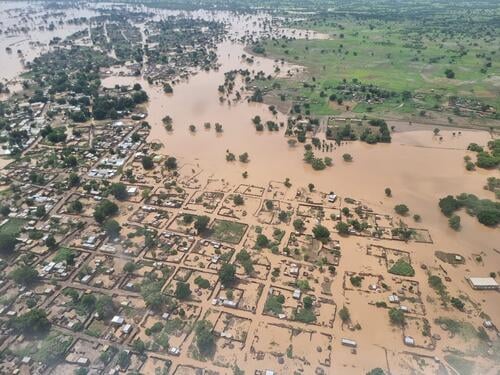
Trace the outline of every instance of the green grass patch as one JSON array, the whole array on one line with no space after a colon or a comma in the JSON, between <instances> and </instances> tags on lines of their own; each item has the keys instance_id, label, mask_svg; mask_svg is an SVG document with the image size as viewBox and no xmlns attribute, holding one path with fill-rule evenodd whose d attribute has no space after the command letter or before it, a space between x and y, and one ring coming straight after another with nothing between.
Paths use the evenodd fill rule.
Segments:
<instances>
[{"instance_id":1,"label":"green grass patch","mask_svg":"<svg viewBox=\"0 0 500 375\"><path fill-rule=\"evenodd\" d=\"M405 276L409 276L411 277L415 275L415 271L411 264L409 263L405 260L401 258L389 269L389 272L396 275Z\"/></svg>"},{"instance_id":2,"label":"green grass patch","mask_svg":"<svg viewBox=\"0 0 500 375\"><path fill-rule=\"evenodd\" d=\"M455 355L451 354L449 355L445 355L445 360L461 375L472 375L474 372L475 363L462 357Z\"/></svg>"},{"instance_id":3,"label":"green grass patch","mask_svg":"<svg viewBox=\"0 0 500 375\"><path fill-rule=\"evenodd\" d=\"M210 230L210 238L218 241L225 242L233 244L238 244L241 240L248 226L249 225L236 222L216 219L213 225Z\"/></svg>"},{"instance_id":4,"label":"green grass patch","mask_svg":"<svg viewBox=\"0 0 500 375\"><path fill-rule=\"evenodd\" d=\"M0 227L0 234L7 234L16 236L20 233L22 228L25 224L27 220L15 218L10 218L6 223Z\"/></svg>"}]
</instances>

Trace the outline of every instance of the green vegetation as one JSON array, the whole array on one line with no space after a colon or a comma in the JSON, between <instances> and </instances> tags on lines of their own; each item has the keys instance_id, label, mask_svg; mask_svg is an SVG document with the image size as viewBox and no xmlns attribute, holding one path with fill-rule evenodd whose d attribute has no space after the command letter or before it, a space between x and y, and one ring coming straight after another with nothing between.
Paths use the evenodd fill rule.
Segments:
<instances>
[{"instance_id":1,"label":"green vegetation","mask_svg":"<svg viewBox=\"0 0 500 375\"><path fill-rule=\"evenodd\" d=\"M462 208L464 208L469 215L476 217L481 224L494 227L500 222L500 202L495 202L488 199L479 199L476 195L463 193L455 197L448 195L447 197L440 199L439 206L443 214L450 216L456 211ZM449 225L456 224L456 218L454 222ZM460 224L459 219L457 224Z\"/></svg>"},{"instance_id":2,"label":"green vegetation","mask_svg":"<svg viewBox=\"0 0 500 375\"><path fill-rule=\"evenodd\" d=\"M94 214L94 218L98 223L102 223L108 218L117 214L119 210L118 206L113 202L109 200L105 199L104 199L95 207Z\"/></svg>"},{"instance_id":3,"label":"green vegetation","mask_svg":"<svg viewBox=\"0 0 500 375\"><path fill-rule=\"evenodd\" d=\"M241 223L223 220L216 219L213 225L210 230L210 237L216 240L233 244L239 243L245 232L248 225Z\"/></svg>"},{"instance_id":4,"label":"green vegetation","mask_svg":"<svg viewBox=\"0 0 500 375\"><path fill-rule=\"evenodd\" d=\"M350 279L351 284L355 287L360 287L362 283L363 278L359 276L351 276Z\"/></svg>"},{"instance_id":5,"label":"green vegetation","mask_svg":"<svg viewBox=\"0 0 500 375\"><path fill-rule=\"evenodd\" d=\"M443 283L441 278L438 276L434 275L430 275L428 278L429 287L430 285L440 296L442 300L446 301L448 298L448 294L446 288L446 287Z\"/></svg>"},{"instance_id":6,"label":"green vegetation","mask_svg":"<svg viewBox=\"0 0 500 375\"><path fill-rule=\"evenodd\" d=\"M415 271L411 264L402 258L401 258L396 261L396 262L389 270L390 273L402 276L409 276L411 277L415 275Z\"/></svg>"},{"instance_id":7,"label":"green vegetation","mask_svg":"<svg viewBox=\"0 0 500 375\"><path fill-rule=\"evenodd\" d=\"M219 278L221 283L224 287L228 287L232 285L235 282L236 278L236 268L233 264L225 263L225 265L224 263L219 271Z\"/></svg>"},{"instance_id":8,"label":"green vegetation","mask_svg":"<svg viewBox=\"0 0 500 375\"><path fill-rule=\"evenodd\" d=\"M38 272L33 268L27 265L22 265L13 270L9 275L17 284L21 284L26 286L32 284L37 281L38 277Z\"/></svg>"},{"instance_id":9,"label":"green vegetation","mask_svg":"<svg viewBox=\"0 0 500 375\"><path fill-rule=\"evenodd\" d=\"M338 313L341 320L343 324L348 323L350 320L351 319L349 309L345 306L343 306L339 311Z\"/></svg>"},{"instance_id":10,"label":"green vegetation","mask_svg":"<svg viewBox=\"0 0 500 375\"><path fill-rule=\"evenodd\" d=\"M276 315L283 313L283 304L285 300L284 296L280 294L281 295L270 295L266 301L264 308L264 312L269 313Z\"/></svg>"},{"instance_id":11,"label":"green vegetation","mask_svg":"<svg viewBox=\"0 0 500 375\"><path fill-rule=\"evenodd\" d=\"M49 320L47 318L47 314L44 310L40 309L32 309L25 313L16 317L12 318L8 321L8 325L16 331L28 335L37 335L45 333L49 330L51 325Z\"/></svg>"},{"instance_id":12,"label":"green vegetation","mask_svg":"<svg viewBox=\"0 0 500 375\"><path fill-rule=\"evenodd\" d=\"M394 207L395 212L400 215L407 215L409 211L409 208L404 204L399 204Z\"/></svg>"},{"instance_id":13,"label":"green vegetation","mask_svg":"<svg viewBox=\"0 0 500 375\"><path fill-rule=\"evenodd\" d=\"M203 357L209 357L213 355L215 350L215 342L214 337L212 333L212 329L213 329L212 325L209 321L203 320L199 320L195 326L195 335L196 345L199 352Z\"/></svg>"},{"instance_id":14,"label":"green vegetation","mask_svg":"<svg viewBox=\"0 0 500 375\"><path fill-rule=\"evenodd\" d=\"M279 78L258 87L274 87L267 94L304 105L306 114L321 115L333 115L347 109L356 113L425 115L427 111L447 111L457 116L482 116L495 117L500 109L498 102L494 99L498 93L494 83L489 80L490 74L498 74L498 67L494 63L497 44L494 37L498 34L492 23L496 13L492 10L493 2L483 2L481 10L468 7L463 3L453 4L441 1L426 5L425 11L419 8L420 4L405 1L394 7L385 2L343 2L336 4L335 11L317 12L321 5L327 7L328 2L315 2L315 11L298 19L289 21L286 25L302 29L310 29L329 34L330 39L301 39L295 38L265 39L258 43L259 52L271 57L305 65L309 74L300 80ZM460 20L467 14L471 18L465 28Z\"/></svg>"},{"instance_id":15,"label":"green vegetation","mask_svg":"<svg viewBox=\"0 0 500 375\"><path fill-rule=\"evenodd\" d=\"M477 159L475 165L480 168L489 169L497 168L500 164L500 139L489 141L487 147L488 150L485 150L481 147L474 143L470 144L467 148L472 151L477 152Z\"/></svg>"},{"instance_id":16,"label":"green vegetation","mask_svg":"<svg viewBox=\"0 0 500 375\"><path fill-rule=\"evenodd\" d=\"M470 375L474 374L475 363L473 361L466 359L461 356L460 356L453 354L449 354L444 356L445 360L456 370L457 370L460 375Z\"/></svg>"},{"instance_id":17,"label":"green vegetation","mask_svg":"<svg viewBox=\"0 0 500 375\"><path fill-rule=\"evenodd\" d=\"M184 300L189 298L192 292L191 291L188 283L182 282L178 282L176 286L175 293L175 297L181 300Z\"/></svg>"},{"instance_id":18,"label":"green vegetation","mask_svg":"<svg viewBox=\"0 0 500 375\"><path fill-rule=\"evenodd\" d=\"M244 249L242 249L236 256L236 260L242 265L245 271L245 273L249 275L253 273L254 269L252 260L250 254Z\"/></svg>"},{"instance_id":19,"label":"green vegetation","mask_svg":"<svg viewBox=\"0 0 500 375\"><path fill-rule=\"evenodd\" d=\"M390 320L391 323L395 325L404 325L405 319L404 313L399 309L395 308L391 308L388 312Z\"/></svg>"},{"instance_id":20,"label":"green vegetation","mask_svg":"<svg viewBox=\"0 0 500 375\"><path fill-rule=\"evenodd\" d=\"M456 215L452 215L449 219L448 222L450 227L456 231L458 231L460 228L461 224L461 220L460 216Z\"/></svg>"},{"instance_id":21,"label":"green vegetation","mask_svg":"<svg viewBox=\"0 0 500 375\"><path fill-rule=\"evenodd\" d=\"M327 242L330 238L330 232L327 228L319 224L315 226L312 231L315 239L316 239L322 242Z\"/></svg>"}]
</instances>

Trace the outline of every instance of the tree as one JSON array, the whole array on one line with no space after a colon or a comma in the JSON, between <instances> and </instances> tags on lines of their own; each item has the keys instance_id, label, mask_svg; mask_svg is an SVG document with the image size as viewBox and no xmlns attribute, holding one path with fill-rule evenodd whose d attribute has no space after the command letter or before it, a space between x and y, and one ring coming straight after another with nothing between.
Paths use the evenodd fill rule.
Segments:
<instances>
[{"instance_id":1,"label":"tree","mask_svg":"<svg viewBox=\"0 0 500 375\"><path fill-rule=\"evenodd\" d=\"M153 159L149 156L145 155L147 156L143 156L142 161L142 165L145 170L149 170L153 169L154 165Z\"/></svg>"},{"instance_id":2,"label":"tree","mask_svg":"<svg viewBox=\"0 0 500 375\"><path fill-rule=\"evenodd\" d=\"M350 313L347 307L343 306L342 309L339 310L339 316L343 323L346 323L350 321Z\"/></svg>"},{"instance_id":3,"label":"tree","mask_svg":"<svg viewBox=\"0 0 500 375\"><path fill-rule=\"evenodd\" d=\"M81 213L83 210L83 204L78 200L74 200L76 201L71 202L69 206L69 211L73 213Z\"/></svg>"},{"instance_id":4,"label":"tree","mask_svg":"<svg viewBox=\"0 0 500 375\"><path fill-rule=\"evenodd\" d=\"M50 321L47 318L47 313L41 309L35 308L17 317L12 318L8 323L9 327L13 328L15 331L24 333L25 334L33 334L35 335L44 333L48 331L51 325Z\"/></svg>"},{"instance_id":5,"label":"tree","mask_svg":"<svg viewBox=\"0 0 500 375\"><path fill-rule=\"evenodd\" d=\"M0 253L5 254L3 255L8 255L14 251L17 240L15 235L10 233L0 233Z\"/></svg>"},{"instance_id":6,"label":"tree","mask_svg":"<svg viewBox=\"0 0 500 375\"><path fill-rule=\"evenodd\" d=\"M165 162L165 167L169 170L176 170L178 166L177 163L177 159L174 157L168 157Z\"/></svg>"},{"instance_id":7,"label":"tree","mask_svg":"<svg viewBox=\"0 0 500 375\"><path fill-rule=\"evenodd\" d=\"M35 216L38 216L36 217L41 218L46 215L46 210L44 205L40 205L39 207L38 205L35 211Z\"/></svg>"},{"instance_id":8,"label":"tree","mask_svg":"<svg viewBox=\"0 0 500 375\"><path fill-rule=\"evenodd\" d=\"M238 194L237 193L234 197L233 195L233 203L237 206L239 206L244 204L244 199L242 195Z\"/></svg>"},{"instance_id":9,"label":"tree","mask_svg":"<svg viewBox=\"0 0 500 375\"><path fill-rule=\"evenodd\" d=\"M256 248L263 248L268 246L269 244L269 239L264 234L260 233L257 235L256 242Z\"/></svg>"},{"instance_id":10,"label":"tree","mask_svg":"<svg viewBox=\"0 0 500 375\"><path fill-rule=\"evenodd\" d=\"M116 183L113 183L110 187L110 191L117 200L123 201L127 199L128 198L128 194L127 190L126 185L120 182Z\"/></svg>"},{"instance_id":11,"label":"tree","mask_svg":"<svg viewBox=\"0 0 500 375\"><path fill-rule=\"evenodd\" d=\"M70 173L70 174L68 177L68 183L70 187L74 187L79 185L80 183L80 177L75 173Z\"/></svg>"},{"instance_id":12,"label":"tree","mask_svg":"<svg viewBox=\"0 0 500 375\"><path fill-rule=\"evenodd\" d=\"M183 300L187 299L191 295L191 291L188 283L182 282L178 282L176 286L175 295L175 297L179 299L179 300Z\"/></svg>"},{"instance_id":13,"label":"tree","mask_svg":"<svg viewBox=\"0 0 500 375\"><path fill-rule=\"evenodd\" d=\"M379 368L375 368L366 373L366 375L385 375L385 373L383 369Z\"/></svg>"},{"instance_id":14,"label":"tree","mask_svg":"<svg viewBox=\"0 0 500 375\"><path fill-rule=\"evenodd\" d=\"M172 94L173 93L173 89L171 85L169 83L165 83L163 89L164 92L168 94Z\"/></svg>"},{"instance_id":15,"label":"tree","mask_svg":"<svg viewBox=\"0 0 500 375\"><path fill-rule=\"evenodd\" d=\"M320 242L325 242L329 240L330 235L330 231L325 227L319 224L315 226L312 231L314 236L316 239L322 241Z\"/></svg>"},{"instance_id":16,"label":"tree","mask_svg":"<svg viewBox=\"0 0 500 375\"><path fill-rule=\"evenodd\" d=\"M116 215L118 212L118 207L115 203L110 201L111 200L104 199L97 205L94 212L94 216L95 220L99 223L103 223L107 218Z\"/></svg>"},{"instance_id":17,"label":"tree","mask_svg":"<svg viewBox=\"0 0 500 375\"><path fill-rule=\"evenodd\" d=\"M237 254L236 259L243 267L245 271L245 273L249 275L253 273L254 269L250 254L244 249L243 249Z\"/></svg>"},{"instance_id":18,"label":"tree","mask_svg":"<svg viewBox=\"0 0 500 375\"><path fill-rule=\"evenodd\" d=\"M477 214L477 218L480 223L487 226L496 226L500 221L500 213L498 209L494 208L485 208L480 210Z\"/></svg>"},{"instance_id":19,"label":"tree","mask_svg":"<svg viewBox=\"0 0 500 375\"><path fill-rule=\"evenodd\" d=\"M123 369L125 369L129 366L130 362L130 357L128 352L124 350L123 350L118 353L117 360L118 365Z\"/></svg>"},{"instance_id":20,"label":"tree","mask_svg":"<svg viewBox=\"0 0 500 375\"><path fill-rule=\"evenodd\" d=\"M461 203L451 195L446 196L446 197L439 200L439 206L443 214L447 216L451 216L452 213L461 207Z\"/></svg>"},{"instance_id":21,"label":"tree","mask_svg":"<svg viewBox=\"0 0 500 375\"><path fill-rule=\"evenodd\" d=\"M132 346L135 351L141 354L142 354L145 352L146 348L146 346L144 342L139 338L133 341Z\"/></svg>"},{"instance_id":22,"label":"tree","mask_svg":"<svg viewBox=\"0 0 500 375\"><path fill-rule=\"evenodd\" d=\"M239 161L245 163L247 163L249 160L249 156L247 152L242 153L244 154L239 155Z\"/></svg>"},{"instance_id":23,"label":"tree","mask_svg":"<svg viewBox=\"0 0 500 375\"><path fill-rule=\"evenodd\" d=\"M305 309L311 309L313 305L313 301L311 297L309 296L305 296L303 299L303 305Z\"/></svg>"},{"instance_id":24,"label":"tree","mask_svg":"<svg viewBox=\"0 0 500 375\"><path fill-rule=\"evenodd\" d=\"M455 74L454 71L448 68L448 69L445 70L445 75L448 79L452 79L455 78Z\"/></svg>"},{"instance_id":25,"label":"tree","mask_svg":"<svg viewBox=\"0 0 500 375\"><path fill-rule=\"evenodd\" d=\"M450 227L456 231L458 231L460 228L461 224L461 220L460 216L456 215L452 215L449 219L448 222Z\"/></svg>"},{"instance_id":26,"label":"tree","mask_svg":"<svg viewBox=\"0 0 500 375\"><path fill-rule=\"evenodd\" d=\"M208 216L202 215L203 216L198 216L194 224L194 228L200 233L204 232L207 228L210 219Z\"/></svg>"},{"instance_id":27,"label":"tree","mask_svg":"<svg viewBox=\"0 0 500 375\"><path fill-rule=\"evenodd\" d=\"M391 197L392 196L392 192L390 188L385 188L385 194L387 197Z\"/></svg>"},{"instance_id":28,"label":"tree","mask_svg":"<svg viewBox=\"0 0 500 375\"><path fill-rule=\"evenodd\" d=\"M11 272L9 276L18 284L21 284L26 286L34 283L38 278L38 271L31 267L26 265L22 265L17 268Z\"/></svg>"},{"instance_id":29,"label":"tree","mask_svg":"<svg viewBox=\"0 0 500 375\"><path fill-rule=\"evenodd\" d=\"M293 223L294 229L298 232L300 232L304 230L305 228L303 220L299 219L297 219L293 221Z\"/></svg>"},{"instance_id":30,"label":"tree","mask_svg":"<svg viewBox=\"0 0 500 375\"><path fill-rule=\"evenodd\" d=\"M388 313L391 323L395 325L403 325L405 321L405 317L403 312L400 310L396 308L391 308Z\"/></svg>"},{"instance_id":31,"label":"tree","mask_svg":"<svg viewBox=\"0 0 500 375\"><path fill-rule=\"evenodd\" d=\"M45 243L45 247L46 245L48 249L53 250L57 247L57 243L55 237L51 234L46 238Z\"/></svg>"},{"instance_id":32,"label":"tree","mask_svg":"<svg viewBox=\"0 0 500 375\"><path fill-rule=\"evenodd\" d=\"M347 162L351 162L353 159L351 155L347 153L345 153L344 155L343 153L343 157L342 155L344 161Z\"/></svg>"},{"instance_id":33,"label":"tree","mask_svg":"<svg viewBox=\"0 0 500 375\"><path fill-rule=\"evenodd\" d=\"M349 225L346 223L340 221L336 224L335 228L341 236L342 235L348 235L349 233Z\"/></svg>"},{"instance_id":34,"label":"tree","mask_svg":"<svg viewBox=\"0 0 500 375\"><path fill-rule=\"evenodd\" d=\"M450 301L452 305L453 306L458 309L458 310L463 311L465 306L464 302L459 298L455 297L452 297Z\"/></svg>"},{"instance_id":35,"label":"tree","mask_svg":"<svg viewBox=\"0 0 500 375\"><path fill-rule=\"evenodd\" d=\"M110 238L115 238L119 236L121 229L122 229L120 225L116 220L112 219L108 219L104 224L103 226L106 233Z\"/></svg>"},{"instance_id":36,"label":"tree","mask_svg":"<svg viewBox=\"0 0 500 375\"><path fill-rule=\"evenodd\" d=\"M270 211L273 210L274 206L274 204L272 200L267 200L265 203L266 209Z\"/></svg>"},{"instance_id":37,"label":"tree","mask_svg":"<svg viewBox=\"0 0 500 375\"><path fill-rule=\"evenodd\" d=\"M318 158L314 158L311 164L314 170L323 170L327 167L326 166L323 160Z\"/></svg>"},{"instance_id":38,"label":"tree","mask_svg":"<svg viewBox=\"0 0 500 375\"><path fill-rule=\"evenodd\" d=\"M80 302L80 306L87 312L90 313L95 310L97 299L93 294L84 294L81 298Z\"/></svg>"},{"instance_id":39,"label":"tree","mask_svg":"<svg viewBox=\"0 0 500 375\"><path fill-rule=\"evenodd\" d=\"M0 214L4 217L8 217L8 215L9 215L11 211L9 206L5 205L2 205L0 208Z\"/></svg>"},{"instance_id":40,"label":"tree","mask_svg":"<svg viewBox=\"0 0 500 375\"><path fill-rule=\"evenodd\" d=\"M200 354L203 356L208 356L212 355L214 350L215 344L214 338L212 334L212 325L209 321L205 320L201 320L196 323L195 329L196 341L196 345Z\"/></svg>"},{"instance_id":41,"label":"tree","mask_svg":"<svg viewBox=\"0 0 500 375\"><path fill-rule=\"evenodd\" d=\"M219 271L219 277L221 284L225 287L227 287L233 284L236 278L235 279L236 272L236 268L233 264L225 263L225 265L224 263Z\"/></svg>"},{"instance_id":42,"label":"tree","mask_svg":"<svg viewBox=\"0 0 500 375\"><path fill-rule=\"evenodd\" d=\"M123 270L123 271L129 274L133 273L137 268L137 266L134 262L130 261L129 261L124 265Z\"/></svg>"},{"instance_id":43,"label":"tree","mask_svg":"<svg viewBox=\"0 0 500 375\"><path fill-rule=\"evenodd\" d=\"M116 307L113 300L111 296L106 295L102 295L104 296L99 297L96 302L96 312L98 313L99 317L103 319L107 319L111 318L114 314L116 310Z\"/></svg>"},{"instance_id":44,"label":"tree","mask_svg":"<svg viewBox=\"0 0 500 375\"><path fill-rule=\"evenodd\" d=\"M404 204L399 204L394 207L395 212L400 215L405 215L409 212L409 208Z\"/></svg>"}]
</instances>

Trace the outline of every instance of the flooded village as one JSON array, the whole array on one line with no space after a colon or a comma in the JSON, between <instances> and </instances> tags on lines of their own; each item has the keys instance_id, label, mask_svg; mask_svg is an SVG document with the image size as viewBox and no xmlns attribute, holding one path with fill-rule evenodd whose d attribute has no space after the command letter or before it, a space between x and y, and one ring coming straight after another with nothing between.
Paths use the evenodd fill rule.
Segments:
<instances>
[{"instance_id":1,"label":"flooded village","mask_svg":"<svg viewBox=\"0 0 500 375\"><path fill-rule=\"evenodd\" d=\"M494 57L479 55L486 63L481 81L471 73L453 87L453 95L439 96L445 84L441 70L428 89L387 91L354 77L338 80L322 77L328 69L319 56L331 53L353 56L344 50L359 34L349 29L355 21L305 6L301 12L258 4L253 8L235 1L181 5L168 0L156 4L0 1L0 325L0 374L250 374L261 375L304 374L497 374L500 370L500 286L500 209L499 66ZM380 28L387 18L369 19L368 30ZM488 30L484 40L498 47L498 35ZM473 97L463 94L474 79ZM431 67L422 73L431 82Z\"/></svg>"}]
</instances>

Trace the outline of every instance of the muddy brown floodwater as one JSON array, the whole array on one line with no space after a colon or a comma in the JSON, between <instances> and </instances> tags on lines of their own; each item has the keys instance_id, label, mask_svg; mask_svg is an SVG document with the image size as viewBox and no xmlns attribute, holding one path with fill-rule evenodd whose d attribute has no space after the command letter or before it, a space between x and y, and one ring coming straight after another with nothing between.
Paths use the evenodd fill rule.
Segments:
<instances>
[{"instance_id":1,"label":"muddy brown floodwater","mask_svg":"<svg viewBox=\"0 0 500 375\"><path fill-rule=\"evenodd\" d=\"M488 176L498 176L498 171L479 170L471 172L465 170L463 156L475 156L466 150L469 143L474 142L484 145L492 138L488 132L461 130L460 136L455 129L442 130L438 137L434 136L431 125L390 122L389 126L395 126L391 144L370 145L360 142L345 143L330 153L317 153L334 159L334 166L323 171L315 171L303 161L303 146L288 147L283 128L278 132L257 132L250 119L258 114L263 120L286 121L286 115L273 116L266 105L244 101L229 104L219 102L218 86L224 82L224 72L241 68L273 74L276 64L273 60L255 56L255 62L249 65L241 59L244 49L243 45L226 41L217 46L220 65L219 71L203 72L175 86L173 95L165 95L161 88L148 85L141 79L111 77L104 80L104 85L140 82L149 94L148 120L152 127L150 139L164 143L161 153L174 156L183 164L197 165L208 175L235 183L248 183L265 186L272 180L282 181L289 177L294 186L305 186L312 182L319 191L334 191L344 197L351 197L364 201L377 212L394 214L393 207L401 202L407 204L412 212L421 215L423 222L410 225L429 229L434 242L432 246L417 244L401 246L411 251L416 264L436 265L435 250L453 251L468 257L483 252L492 260L499 260L495 249L500 247L500 231L480 225L476 219L462 214L462 230L458 233L449 228L447 218L439 211L438 200L448 194L471 193L483 198L494 199L493 194L482 189ZM374 314L375 318L363 326L363 334L354 336L363 346L363 367L378 366L383 350L372 342L386 343L401 339L388 324L386 317ZM337 340L334 344L334 368L345 373L358 373L359 369L348 369L353 360L350 354L344 355ZM354 255L343 257L341 270L358 270L364 267ZM484 310L494 315L500 308L499 298L485 298L480 301ZM226 149L237 155L247 151L250 156L250 163L226 162ZM355 251L359 240L351 238L342 243L346 251ZM167 115L173 118L173 132L166 132L161 119ZM366 302L347 301L355 311L366 311ZM451 274L458 283L465 288L464 274L453 270ZM484 276L485 270L469 263L468 272ZM213 128L215 122L222 123L224 131L218 135ZM349 152L355 160L350 163L344 162L341 156ZM393 198L387 198L383 192L386 187L392 188ZM342 303L340 281L333 284L339 288L337 302ZM338 338L346 333L336 329L333 335ZM203 122L212 122L211 130L204 129ZM187 129L192 124L198 128L194 134ZM237 78L235 89L244 86ZM295 67L280 66L282 72ZM248 172L248 179L241 177L244 171ZM419 280L425 290L426 280ZM437 310L429 315L441 316ZM436 352L440 358L445 354Z\"/></svg>"},{"instance_id":2,"label":"muddy brown floodwater","mask_svg":"<svg viewBox=\"0 0 500 375\"><path fill-rule=\"evenodd\" d=\"M432 130L414 130L406 124L394 122L388 124L396 127L391 144L370 145L360 142L345 143L330 153L317 152L319 156L331 156L335 165L323 171L315 171L303 161L303 148L300 144L295 147L288 147L283 128L278 132L257 132L250 119L259 114L263 120L286 121L286 115L273 116L266 105L244 101L229 104L219 102L218 86L224 82L224 72L241 68L274 74L275 61L257 56L253 64L248 64L241 59L244 49L243 45L225 40L218 48L220 67L219 71L201 72L187 80L175 85L173 95L164 94L161 87L149 85L140 78L111 76L102 80L105 86L140 82L149 94L148 120L152 127L150 140L158 140L164 143L163 153L174 156L183 164L196 164L210 175L236 183L245 181L257 185L265 185L271 180L282 181L288 177L295 186L302 186L312 183L319 189L362 200L391 213L397 203L406 203L412 212L423 216L422 226L430 228L434 242L442 248L464 253L499 247L500 231L481 226L476 220L465 218L462 231L457 233L448 228L447 220L441 213L437 204L439 199L449 194L472 193L484 198L492 198L493 194L482 189L488 176L498 176L498 171L477 170L473 172L465 171L463 159L468 144L472 142L484 145L492 138L488 132L462 130L459 136L457 130L442 130L439 137L434 136ZM237 155L248 151L251 160L247 163L227 162L225 158L226 149ZM167 115L173 118L173 132L166 132L161 119ZM239 16L230 29L241 31L245 27ZM213 126L216 121L223 125L224 133L216 134ZM350 153L354 159L350 164L342 160L343 153ZM393 190L393 198L386 198L383 191L388 186ZM207 131L203 126L204 122L211 122L213 127ZM194 134L188 128L192 124L198 128ZM243 87L243 82L236 80L235 88ZM247 181L241 176L244 171L249 172ZM280 65L281 71L294 68ZM414 123L414 128L427 129ZM256 26L246 19L249 25Z\"/></svg>"}]
</instances>

